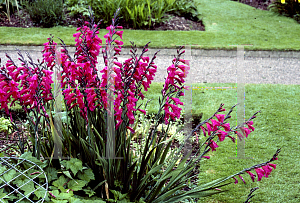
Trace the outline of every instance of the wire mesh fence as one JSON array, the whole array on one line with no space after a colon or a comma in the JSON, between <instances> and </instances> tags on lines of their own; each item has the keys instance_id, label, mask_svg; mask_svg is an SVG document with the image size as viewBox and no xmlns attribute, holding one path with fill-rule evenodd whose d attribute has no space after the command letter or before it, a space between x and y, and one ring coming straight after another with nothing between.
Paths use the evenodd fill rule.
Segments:
<instances>
[{"instance_id":1,"label":"wire mesh fence","mask_svg":"<svg viewBox=\"0 0 300 203\"><path fill-rule=\"evenodd\" d=\"M47 177L45 173L41 167L32 161L25 159L13 157L0 157L0 202L3 203L15 202L13 203L22 202L31 202L40 203L44 202L47 194L48 188L48 182Z\"/></svg>"}]
</instances>

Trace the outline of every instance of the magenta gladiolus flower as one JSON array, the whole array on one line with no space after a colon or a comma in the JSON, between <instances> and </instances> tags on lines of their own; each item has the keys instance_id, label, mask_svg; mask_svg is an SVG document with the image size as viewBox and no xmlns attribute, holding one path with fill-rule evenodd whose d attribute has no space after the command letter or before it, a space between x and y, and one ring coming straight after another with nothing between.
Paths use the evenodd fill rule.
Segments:
<instances>
[{"instance_id":1,"label":"magenta gladiolus flower","mask_svg":"<svg viewBox=\"0 0 300 203\"><path fill-rule=\"evenodd\" d=\"M233 177L235 180L235 182L233 183L237 184L238 182L238 180L234 177Z\"/></svg>"},{"instance_id":2,"label":"magenta gladiolus flower","mask_svg":"<svg viewBox=\"0 0 300 203\"><path fill-rule=\"evenodd\" d=\"M211 139L211 144L209 146L211 147L212 151L216 151L215 148L220 147L212 140Z\"/></svg>"},{"instance_id":3,"label":"magenta gladiolus flower","mask_svg":"<svg viewBox=\"0 0 300 203\"><path fill-rule=\"evenodd\" d=\"M235 138L231 136L227 136L230 138L231 138L231 139L235 144Z\"/></svg>"},{"instance_id":4,"label":"magenta gladiolus flower","mask_svg":"<svg viewBox=\"0 0 300 203\"><path fill-rule=\"evenodd\" d=\"M172 97L171 99L174 101L176 105L181 104L179 105L183 105L183 101L182 103L179 98L176 98Z\"/></svg>"},{"instance_id":5,"label":"magenta gladiolus flower","mask_svg":"<svg viewBox=\"0 0 300 203\"><path fill-rule=\"evenodd\" d=\"M268 163L269 165L275 169L276 169L276 164ZM276 158L278 159L277 156Z\"/></svg>"},{"instance_id":6,"label":"magenta gladiolus flower","mask_svg":"<svg viewBox=\"0 0 300 203\"><path fill-rule=\"evenodd\" d=\"M246 183L242 176L240 175L238 175L240 179L244 182L245 185Z\"/></svg>"},{"instance_id":7,"label":"magenta gladiolus flower","mask_svg":"<svg viewBox=\"0 0 300 203\"><path fill-rule=\"evenodd\" d=\"M246 171L250 176L253 182L254 182L256 175L255 175L249 171Z\"/></svg>"},{"instance_id":8,"label":"magenta gladiolus flower","mask_svg":"<svg viewBox=\"0 0 300 203\"><path fill-rule=\"evenodd\" d=\"M253 125L253 121L249 121L245 123L247 124L249 129L251 129L251 131L254 131L256 129L251 125Z\"/></svg>"},{"instance_id":9,"label":"magenta gladiolus flower","mask_svg":"<svg viewBox=\"0 0 300 203\"><path fill-rule=\"evenodd\" d=\"M246 137L246 139L251 132L248 128L242 127L240 128L243 133Z\"/></svg>"},{"instance_id":10,"label":"magenta gladiolus flower","mask_svg":"<svg viewBox=\"0 0 300 203\"><path fill-rule=\"evenodd\" d=\"M212 123L213 128L212 131L216 131L218 128L219 125L220 127L220 122L213 119L210 120Z\"/></svg>"},{"instance_id":11,"label":"magenta gladiolus flower","mask_svg":"<svg viewBox=\"0 0 300 203\"><path fill-rule=\"evenodd\" d=\"M116 34L117 35L122 39L123 31L117 31Z\"/></svg>"},{"instance_id":12,"label":"magenta gladiolus flower","mask_svg":"<svg viewBox=\"0 0 300 203\"><path fill-rule=\"evenodd\" d=\"M230 131L230 124L228 123L220 125L223 127L225 131Z\"/></svg>"},{"instance_id":13,"label":"magenta gladiolus flower","mask_svg":"<svg viewBox=\"0 0 300 203\"><path fill-rule=\"evenodd\" d=\"M268 178L269 175L273 169L271 169L273 168L269 166L269 164L268 164L264 166L262 166L262 170L263 169L265 173L265 177Z\"/></svg>"},{"instance_id":14,"label":"magenta gladiolus flower","mask_svg":"<svg viewBox=\"0 0 300 203\"><path fill-rule=\"evenodd\" d=\"M224 114L215 114L215 115L220 123L223 123L225 116Z\"/></svg>"},{"instance_id":15,"label":"magenta gladiolus flower","mask_svg":"<svg viewBox=\"0 0 300 203\"><path fill-rule=\"evenodd\" d=\"M211 131L213 131L211 127L212 124L208 123L206 123L208 133L209 137L211 135Z\"/></svg>"},{"instance_id":16,"label":"magenta gladiolus flower","mask_svg":"<svg viewBox=\"0 0 300 203\"><path fill-rule=\"evenodd\" d=\"M226 135L227 135L229 134L223 131L219 130L216 132L218 132L217 135L219 137L220 141L223 141L225 139Z\"/></svg>"},{"instance_id":17,"label":"magenta gladiolus flower","mask_svg":"<svg viewBox=\"0 0 300 203\"><path fill-rule=\"evenodd\" d=\"M255 170L258 176L258 181L260 181L262 177L263 177L265 173L263 169L259 168L255 168Z\"/></svg>"},{"instance_id":18,"label":"magenta gladiolus flower","mask_svg":"<svg viewBox=\"0 0 300 203\"><path fill-rule=\"evenodd\" d=\"M243 138L244 138L242 134L240 132L236 131L235 130L235 135L236 133L241 141L242 139Z\"/></svg>"},{"instance_id":19,"label":"magenta gladiolus flower","mask_svg":"<svg viewBox=\"0 0 300 203\"><path fill-rule=\"evenodd\" d=\"M135 130L128 126L125 127L131 131L131 133L133 133L134 135L135 131Z\"/></svg>"},{"instance_id":20,"label":"magenta gladiolus flower","mask_svg":"<svg viewBox=\"0 0 300 203\"><path fill-rule=\"evenodd\" d=\"M202 126L199 127L202 129L202 130L205 137L206 137L206 130L205 132L206 129Z\"/></svg>"},{"instance_id":21,"label":"magenta gladiolus flower","mask_svg":"<svg viewBox=\"0 0 300 203\"><path fill-rule=\"evenodd\" d=\"M144 114L145 115L146 115L146 111L141 109L136 109L140 111Z\"/></svg>"}]
</instances>

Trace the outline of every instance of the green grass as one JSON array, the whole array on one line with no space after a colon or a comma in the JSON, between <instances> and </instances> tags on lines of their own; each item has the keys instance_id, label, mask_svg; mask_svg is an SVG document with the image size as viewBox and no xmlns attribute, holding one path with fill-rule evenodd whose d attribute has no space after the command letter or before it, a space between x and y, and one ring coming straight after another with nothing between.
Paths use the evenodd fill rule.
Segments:
<instances>
[{"instance_id":1,"label":"green grass","mask_svg":"<svg viewBox=\"0 0 300 203\"><path fill-rule=\"evenodd\" d=\"M268 161L276 151L277 148L282 148L278 161L273 162L278 166L268 178L263 177L262 181L253 183L248 174L244 174L243 176L247 184L245 186L240 180L237 185L233 184L226 186L230 191L225 193L206 198L198 202L211 202L236 203L245 201L251 188L256 187L261 188L254 193L253 202L299 202L300 194L299 186L300 174L298 170L300 166L299 157L299 152L300 138L298 129L300 128L299 101L300 97L299 93L300 89L300 85L258 84L245 84L245 119L247 120L257 111L262 110L254 120L255 131L251 133L245 141L245 157L255 157L252 159L230 159L236 156L236 146L230 139L226 139L223 143L218 143L219 147L214 153L209 153L211 159L204 162L202 166L199 178L199 183L205 183L226 176L228 176L251 166ZM193 112L203 112L203 120L209 118L218 108L220 103L224 103L225 113L227 113L232 106L236 104L236 90L228 90L218 91L208 90L202 91L198 90L193 92ZM155 112L158 108L154 103L158 100L161 84L154 83L145 95L147 99L154 98L153 103L149 107L149 112ZM233 87L237 84L204 84L207 86L214 87ZM231 114L232 118L228 120L231 126L236 126L236 109ZM203 87L203 84L198 84Z\"/></svg>"},{"instance_id":2,"label":"green grass","mask_svg":"<svg viewBox=\"0 0 300 203\"><path fill-rule=\"evenodd\" d=\"M238 44L253 44L253 46L244 48L247 50L300 50L300 38L298 36L300 32L300 25L293 19L278 15L269 11L263 11L238 2L227 0L195 0L200 3L198 9L207 31L158 31L136 30L125 30L123 35L124 47L130 47L130 41L133 41L139 47L143 47L147 42L151 41L149 47L154 48L175 48L176 45L192 44L201 46L195 48L210 49L235 49L235 47L227 45ZM20 28L0 27L0 44L11 45L41 45L46 42L50 33L64 40L67 45L75 45L72 35L76 29L67 27L43 28ZM103 37L108 31L102 28L99 35L105 44L105 40ZM57 38L55 42L60 42Z\"/></svg>"}]
</instances>

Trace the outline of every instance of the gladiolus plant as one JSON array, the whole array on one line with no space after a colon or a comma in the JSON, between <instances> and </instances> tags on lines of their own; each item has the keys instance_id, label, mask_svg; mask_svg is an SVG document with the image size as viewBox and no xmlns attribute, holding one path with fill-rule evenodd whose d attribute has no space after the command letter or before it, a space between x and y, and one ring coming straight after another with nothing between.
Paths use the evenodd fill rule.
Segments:
<instances>
[{"instance_id":1,"label":"gladiolus plant","mask_svg":"<svg viewBox=\"0 0 300 203\"><path fill-rule=\"evenodd\" d=\"M10 115L8 105L12 98L11 106L17 101L26 112L31 123L31 141L36 157L52 158L58 142L62 144L62 157L79 158L95 175L95 180L89 183L91 190L95 191L98 197L104 200L111 200L117 191L132 202L177 202L189 198L199 198L223 192L220 188L233 182L220 184L227 180L234 179L234 183L238 183L237 177L246 183L241 174L248 174L253 181L262 181L264 176L266 179L277 166L271 162L276 161L280 148L269 161L247 168L233 175L226 177L201 185L195 185L188 191L182 191L192 177L194 168L200 164L202 160L211 158L206 155L209 151L217 151L220 143L229 137L234 143L237 139L231 135L235 134L239 139L243 139L255 130L253 120L258 111L246 122L233 128L225 121L230 118L230 114L236 105L232 107L227 115L220 113L225 111L222 103L217 111L208 119L200 123L190 134L186 136L186 140L193 136L201 128L206 140L201 144L197 153L188 160L192 152L182 157L183 143L178 149L170 150L172 139L167 139L167 132L157 133L157 127L161 118L168 127L172 122L181 117L182 108L178 105L183 105L181 99L184 95L184 82L190 68L189 61L180 58L183 53L181 46L177 51L177 55L167 69L168 74L159 99L159 110L155 117L155 123L146 136L143 150L139 159L133 161L133 151L131 145L137 124L136 115L140 112L146 115L147 101L144 107L136 106L138 100L146 98L141 92L149 89L157 70L154 61L158 52L151 59L144 55L148 50L148 42L139 56L132 41L131 57L123 63L118 62L117 57L121 51L123 35L122 26L117 25L119 8L110 26L106 28L108 32L104 37L106 43L105 48L101 49L102 39L98 38L100 22L96 25L91 14L91 22L84 22L74 35L76 51L73 58L71 57L62 39L61 42L62 50L57 50L57 43L53 42L53 37L48 38L48 42L44 44L43 59L41 63L28 62L21 56L22 67L18 67L8 56L9 60L1 69L0 82L0 96L1 107ZM60 71L62 92L66 109L67 122L63 122L60 130L58 124L54 122L53 105L55 98L51 85L54 68ZM107 148L109 143L107 129L107 117L112 114L115 121L114 153L116 158L108 159ZM98 56L102 52L105 66L102 70L97 70ZM60 167L59 160L52 160L51 167ZM164 164L166 160L172 161L165 169ZM52 135L54 131L60 135L59 139ZM113 112L109 112L110 107L113 101ZM108 94L108 90L113 91L113 96Z\"/></svg>"}]
</instances>

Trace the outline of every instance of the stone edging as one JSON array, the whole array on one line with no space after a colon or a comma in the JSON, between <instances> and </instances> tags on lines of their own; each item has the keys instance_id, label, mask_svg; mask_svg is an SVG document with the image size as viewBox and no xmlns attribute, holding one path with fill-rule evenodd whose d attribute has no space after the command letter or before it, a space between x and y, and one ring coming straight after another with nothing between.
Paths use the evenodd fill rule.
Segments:
<instances>
[{"instance_id":1,"label":"stone edging","mask_svg":"<svg viewBox=\"0 0 300 203\"><path fill-rule=\"evenodd\" d=\"M245 57L264 58L299 58L300 60L300 51L251 51L245 50ZM191 51L191 55L193 56L210 57L236 57L236 51L232 50L214 50L196 49L192 49ZM42 46L24 46L0 45L0 52L11 51L15 51L17 47L19 49L22 51L40 52L45 48ZM163 55L172 56L176 54L178 50L174 49L154 49L150 48L146 55L152 55L159 50L160 50L159 55ZM130 55L130 49L128 48L123 48L121 54L122 55ZM69 51L71 52L75 52L75 48L73 47L69 47ZM141 53L142 48L136 48L138 49L138 53Z\"/></svg>"}]
</instances>

